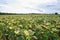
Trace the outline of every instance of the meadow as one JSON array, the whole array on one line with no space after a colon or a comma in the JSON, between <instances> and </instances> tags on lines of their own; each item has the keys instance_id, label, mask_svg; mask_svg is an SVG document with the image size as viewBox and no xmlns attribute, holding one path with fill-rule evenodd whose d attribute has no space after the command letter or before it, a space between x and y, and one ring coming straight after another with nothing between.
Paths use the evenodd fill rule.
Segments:
<instances>
[{"instance_id":1,"label":"meadow","mask_svg":"<svg viewBox=\"0 0 60 40\"><path fill-rule=\"evenodd\" d=\"M0 40L60 40L60 13L59 15L51 14L32 14L26 15L28 14L24 15L0 15Z\"/></svg>"}]
</instances>

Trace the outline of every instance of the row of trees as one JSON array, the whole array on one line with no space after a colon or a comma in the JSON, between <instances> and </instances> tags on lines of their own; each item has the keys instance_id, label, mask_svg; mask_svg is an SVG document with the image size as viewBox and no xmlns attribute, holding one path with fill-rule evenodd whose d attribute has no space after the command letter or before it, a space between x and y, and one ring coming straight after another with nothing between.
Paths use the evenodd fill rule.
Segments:
<instances>
[{"instance_id":1,"label":"row of trees","mask_svg":"<svg viewBox=\"0 0 60 40\"><path fill-rule=\"evenodd\" d=\"M0 15L16 15L18 13L6 13L0 12ZM57 15L59 13L56 12L53 14ZM30 13L33 14L38 14L36 13ZM22 13L21 12L21 14L22 14Z\"/></svg>"},{"instance_id":2,"label":"row of trees","mask_svg":"<svg viewBox=\"0 0 60 40\"><path fill-rule=\"evenodd\" d=\"M0 12L0 15L11 15L12 14L13 15L17 13L6 13Z\"/></svg>"}]
</instances>

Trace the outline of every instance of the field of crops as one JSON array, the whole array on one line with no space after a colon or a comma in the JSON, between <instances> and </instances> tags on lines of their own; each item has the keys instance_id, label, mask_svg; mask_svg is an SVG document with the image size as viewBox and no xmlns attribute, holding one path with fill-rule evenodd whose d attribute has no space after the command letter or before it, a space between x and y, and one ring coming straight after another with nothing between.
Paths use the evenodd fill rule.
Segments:
<instances>
[{"instance_id":1,"label":"field of crops","mask_svg":"<svg viewBox=\"0 0 60 40\"><path fill-rule=\"evenodd\" d=\"M59 35L60 31L60 15L56 15L52 14L54 15L48 14L49 15L45 14L47 15L40 14L42 15L35 15L29 14L31 15L0 15L0 40L60 40L60 33Z\"/></svg>"}]
</instances>

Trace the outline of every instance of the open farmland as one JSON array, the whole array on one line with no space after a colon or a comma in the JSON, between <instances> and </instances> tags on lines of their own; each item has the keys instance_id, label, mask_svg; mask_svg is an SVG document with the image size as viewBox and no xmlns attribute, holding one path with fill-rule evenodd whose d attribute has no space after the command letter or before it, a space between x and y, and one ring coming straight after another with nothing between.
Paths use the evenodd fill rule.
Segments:
<instances>
[{"instance_id":1,"label":"open farmland","mask_svg":"<svg viewBox=\"0 0 60 40\"><path fill-rule=\"evenodd\" d=\"M40 14L42 15L38 14L35 14L37 15L33 14L27 15L28 14L24 15L0 15L0 40L60 40L60 15L48 14L44 15L46 14Z\"/></svg>"}]
</instances>

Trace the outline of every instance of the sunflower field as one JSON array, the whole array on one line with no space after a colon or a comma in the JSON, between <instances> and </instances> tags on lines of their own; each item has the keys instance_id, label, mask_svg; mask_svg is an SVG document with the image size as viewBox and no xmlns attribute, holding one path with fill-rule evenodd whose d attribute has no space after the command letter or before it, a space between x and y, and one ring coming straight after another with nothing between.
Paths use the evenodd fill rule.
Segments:
<instances>
[{"instance_id":1,"label":"sunflower field","mask_svg":"<svg viewBox=\"0 0 60 40\"><path fill-rule=\"evenodd\" d=\"M60 40L60 15L56 15L52 14L54 15L49 14L45 14L47 15L43 14L39 15L41 14L37 15L32 14L34 15L31 14L29 15L0 15L0 40Z\"/></svg>"}]
</instances>

